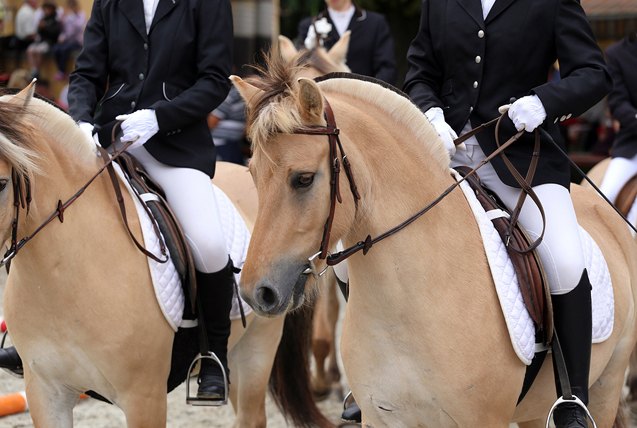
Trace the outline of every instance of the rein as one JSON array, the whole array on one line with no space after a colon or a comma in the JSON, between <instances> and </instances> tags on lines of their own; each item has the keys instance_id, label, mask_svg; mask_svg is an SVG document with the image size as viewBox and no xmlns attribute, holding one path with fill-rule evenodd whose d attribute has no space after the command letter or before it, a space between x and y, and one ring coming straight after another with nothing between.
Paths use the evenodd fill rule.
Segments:
<instances>
[{"instance_id":1,"label":"rein","mask_svg":"<svg viewBox=\"0 0 637 428\"><path fill-rule=\"evenodd\" d=\"M330 210L324 226L323 235L319 251L307 259L310 266L303 273L318 276L324 274L328 267L340 263L361 250L365 256L374 244L400 231L415 221L438 204L452 191L484 165L498 155L502 155L516 180L520 184L522 191L510 223L514 226L527 193L538 206L545 225L544 212L538 198L532 189L530 183L535 172L539 156L539 131L535 130L535 146L533 152L533 158L526 177L522 177L504 155L503 151L520 138L525 131L519 131L507 140L504 144L500 145L498 139L497 132L502 119L505 113L471 130L454 141L457 146L470 137L492 125L496 124L496 140L498 145L497 149L459 180L453 183L431 202L419 211L401 223L374 238L368 235L364 241L360 241L352 246L334 254L328 254L331 229L335 212L336 202L342 203L339 185L340 164L337 149L341 155L343 166L350 184L350 189L357 205L360 198L355 182L349 161L345 154L339 137L340 131L336 124L333 111L328 101L324 98L325 109L324 114L327 125L323 127L309 127L296 129L293 134L318 135L328 135L329 149L329 158L331 174L330 187ZM539 245L543 236L543 231L539 238L526 249L513 249L520 252L531 251ZM315 263L316 258L325 260L326 266L320 272ZM510 229L507 236L512 235Z\"/></svg>"},{"instance_id":2,"label":"rein","mask_svg":"<svg viewBox=\"0 0 637 428\"><path fill-rule=\"evenodd\" d=\"M9 248L0 261L0 266L5 266L9 268L10 262L18 253L21 248L38 234L43 229L56 218L62 223L64 222L64 213L67 208L75 202L103 171L107 169L112 170L112 164L128 147L133 142L128 142L119 151L115 151L113 155L108 160L108 154L103 148L100 152L105 161L104 165L74 194L64 202L59 199L56 208L30 235L27 235L18 241L18 228L20 212L20 208L25 208L28 214L30 203L32 200L30 183L28 178L17 172L15 168L12 169L12 174L14 198L14 215L11 227L11 243ZM167 258L161 259L156 256L147 250L136 240L128 226L125 210L123 210L123 198L119 205L129 233L137 246L144 254L160 263L164 263L169 259L163 247L162 248L162 255ZM122 197L120 193L118 200Z\"/></svg>"}]
</instances>

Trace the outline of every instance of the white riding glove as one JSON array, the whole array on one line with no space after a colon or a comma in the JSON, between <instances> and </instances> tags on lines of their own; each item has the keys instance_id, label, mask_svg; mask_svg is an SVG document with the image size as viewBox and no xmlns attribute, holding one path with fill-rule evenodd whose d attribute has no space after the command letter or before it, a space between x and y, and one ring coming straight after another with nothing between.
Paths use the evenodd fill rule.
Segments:
<instances>
[{"instance_id":1,"label":"white riding glove","mask_svg":"<svg viewBox=\"0 0 637 428\"><path fill-rule=\"evenodd\" d=\"M159 131L157 119L155 111L150 109L141 109L130 114L118 115L115 120L123 121L121 127L123 134L120 141L125 142L133 141L133 142L129 147L129 149L139 147L146 143L149 139Z\"/></svg>"},{"instance_id":2,"label":"white riding glove","mask_svg":"<svg viewBox=\"0 0 637 428\"><path fill-rule=\"evenodd\" d=\"M517 100L508 106L508 114L513 123L518 131L525 130L528 132L534 131L537 127L543 123L546 118L546 112L541 101L537 95L533 95L529 96L525 96ZM498 109L503 114L507 106L503 106Z\"/></svg>"},{"instance_id":3,"label":"white riding glove","mask_svg":"<svg viewBox=\"0 0 637 428\"><path fill-rule=\"evenodd\" d=\"M457 134L445 120L443 110L439 107L432 107L424 113L434 127L441 139L451 158L455 155L457 149L466 149L464 143L457 146L454 144L454 140L458 138Z\"/></svg>"},{"instance_id":4,"label":"white riding glove","mask_svg":"<svg viewBox=\"0 0 637 428\"><path fill-rule=\"evenodd\" d=\"M327 18L321 18L309 26L307 35L304 41L304 45L306 49L310 50L319 46L323 46L323 41L332 30L332 25L328 22ZM319 35L319 42L317 45L317 31Z\"/></svg>"},{"instance_id":5,"label":"white riding glove","mask_svg":"<svg viewBox=\"0 0 637 428\"><path fill-rule=\"evenodd\" d=\"M93 124L86 122L82 121L78 121L78 125L80 129L86 136L88 138L94 141L96 145L100 145L99 140L97 134L93 134L94 126Z\"/></svg>"}]
</instances>

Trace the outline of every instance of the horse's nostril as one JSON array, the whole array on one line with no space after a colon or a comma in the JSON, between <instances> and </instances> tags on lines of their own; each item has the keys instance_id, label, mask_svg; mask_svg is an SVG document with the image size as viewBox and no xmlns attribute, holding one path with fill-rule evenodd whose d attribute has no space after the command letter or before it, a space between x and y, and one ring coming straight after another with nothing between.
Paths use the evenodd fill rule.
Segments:
<instances>
[{"instance_id":1,"label":"horse's nostril","mask_svg":"<svg viewBox=\"0 0 637 428\"><path fill-rule=\"evenodd\" d=\"M275 305L277 301L277 297L278 295L275 290L270 287L262 286L257 289L257 299L263 306L267 307L271 307Z\"/></svg>"}]
</instances>

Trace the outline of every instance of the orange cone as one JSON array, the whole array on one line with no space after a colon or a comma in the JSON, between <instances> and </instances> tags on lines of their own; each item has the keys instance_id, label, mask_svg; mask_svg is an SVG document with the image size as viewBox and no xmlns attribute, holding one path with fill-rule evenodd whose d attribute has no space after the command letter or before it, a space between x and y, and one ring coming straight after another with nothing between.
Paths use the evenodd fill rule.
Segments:
<instances>
[{"instance_id":1,"label":"orange cone","mask_svg":"<svg viewBox=\"0 0 637 428\"><path fill-rule=\"evenodd\" d=\"M28 404L26 398L25 391L20 391L22 392L18 392L0 396L0 416L4 416L13 414L26 412L28 409Z\"/></svg>"}]
</instances>

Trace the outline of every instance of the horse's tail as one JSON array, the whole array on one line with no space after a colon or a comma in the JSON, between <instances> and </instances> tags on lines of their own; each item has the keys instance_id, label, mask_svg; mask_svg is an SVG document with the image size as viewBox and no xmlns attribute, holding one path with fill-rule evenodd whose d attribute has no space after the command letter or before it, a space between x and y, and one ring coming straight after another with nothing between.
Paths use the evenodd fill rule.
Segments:
<instances>
[{"instance_id":1,"label":"horse's tail","mask_svg":"<svg viewBox=\"0 0 637 428\"><path fill-rule=\"evenodd\" d=\"M294 426L305 428L313 427L330 428L336 427L320 411L316 405L310 386L309 352L310 348L312 327L313 307L305 305L299 309L286 315L282 336L275 359L269 383L271 395L286 419L290 419Z\"/></svg>"}]
</instances>

